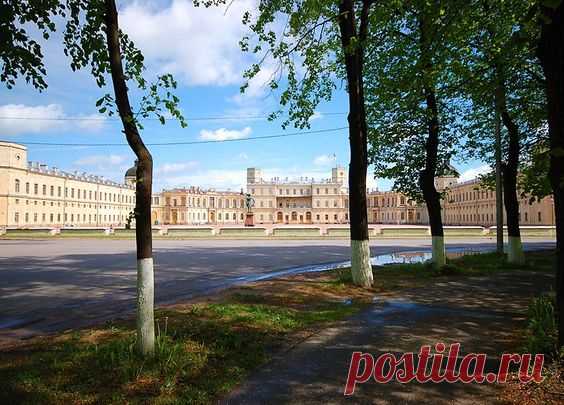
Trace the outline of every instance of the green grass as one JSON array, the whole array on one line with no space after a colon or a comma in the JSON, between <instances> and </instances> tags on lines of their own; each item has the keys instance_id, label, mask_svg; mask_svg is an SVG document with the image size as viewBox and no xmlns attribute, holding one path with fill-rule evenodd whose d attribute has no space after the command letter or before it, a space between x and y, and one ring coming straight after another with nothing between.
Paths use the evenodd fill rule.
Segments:
<instances>
[{"instance_id":1,"label":"green grass","mask_svg":"<svg viewBox=\"0 0 564 405\"><path fill-rule=\"evenodd\" d=\"M305 295L296 300L298 294L293 293L288 297L261 294L243 290L217 302L190 305L156 311L158 334L155 357L149 359L140 358L135 349L134 325L130 323L109 324L101 328L76 332L53 338L46 338L24 349L0 352L0 404L23 403L36 404L101 403L142 403L163 404L212 403L239 383L254 369L267 361L273 352L288 343L293 333L342 318L361 309L359 302L348 305L332 300L311 300Z\"/></svg>"},{"instance_id":2,"label":"green grass","mask_svg":"<svg viewBox=\"0 0 564 405\"><path fill-rule=\"evenodd\" d=\"M537 251L533 252L526 252L526 263L523 267L507 263L504 257L496 253L468 254L459 257L447 259L447 265L440 269L434 268L431 263L417 263L395 264L383 266L373 266L375 288L382 290L392 290L402 288L408 288L419 287L439 277L448 276L457 276L486 275L501 271L529 270L534 271L553 271L553 263L555 259L554 251ZM352 284L352 278L349 268L333 271L335 284Z\"/></svg>"}]
</instances>

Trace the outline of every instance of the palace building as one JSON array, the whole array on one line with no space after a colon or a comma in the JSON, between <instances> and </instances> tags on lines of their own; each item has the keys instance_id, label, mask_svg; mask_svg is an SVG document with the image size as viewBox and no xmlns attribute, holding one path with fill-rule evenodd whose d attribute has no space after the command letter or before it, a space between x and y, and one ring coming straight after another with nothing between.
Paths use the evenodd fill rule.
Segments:
<instances>
[{"instance_id":1,"label":"palace building","mask_svg":"<svg viewBox=\"0 0 564 405\"><path fill-rule=\"evenodd\" d=\"M134 174L129 176L129 184L121 184L96 176L78 172L70 173L36 162L28 162L27 147L18 144L0 141L0 227L51 227L74 226L117 226L124 225L130 212L134 210L135 202Z\"/></svg>"},{"instance_id":2,"label":"palace building","mask_svg":"<svg viewBox=\"0 0 564 405\"><path fill-rule=\"evenodd\" d=\"M21 228L31 227L96 226L124 226L135 205L135 188L136 166L126 172L123 184L79 172L70 173L35 162L27 162L27 147L14 143L0 141L0 227ZM349 204L347 172L342 166L332 168L331 177L324 179L302 177L294 179L280 178L264 179L260 168L248 168L246 189L254 198L254 224L347 224L349 220ZM153 194L151 211L153 225L201 225L205 224L244 225L246 209L244 192L222 191L191 186L166 190ZM495 192L481 187L478 179L460 183L455 169L451 168L448 174L435 180L437 190L446 192L442 203L443 225L466 225L495 226ZM371 190L367 192L367 211L369 223L396 224L428 224L426 205L415 202L399 192ZM554 225L554 199L550 196L530 204L529 198L520 198L520 221L522 225Z\"/></svg>"}]
</instances>

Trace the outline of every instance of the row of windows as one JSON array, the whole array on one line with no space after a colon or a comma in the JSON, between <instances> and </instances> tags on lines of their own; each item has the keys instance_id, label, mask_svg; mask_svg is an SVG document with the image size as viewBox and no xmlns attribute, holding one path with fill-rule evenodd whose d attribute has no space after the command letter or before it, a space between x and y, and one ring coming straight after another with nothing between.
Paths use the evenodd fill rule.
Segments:
<instances>
[{"instance_id":1,"label":"row of windows","mask_svg":"<svg viewBox=\"0 0 564 405\"><path fill-rule=\"evenodd\" d=\"M125 203L132 203L135 201L135 197L131 195L124 195L115 193L101 192L76 188L76 199L85 199L105 201ZM62 187L57 185L56 189L54 185L48 186L44 184L41 187L41 194L45 196L49 195L52 197L62 197ZM69 190L70 192L70 198L75 198L75 188L70 188L64 187L64 194L65 198L69 198ZM21 190L20 179L15 179L15 192L20 194ZM40 184L34 182L33 187L33 194L39 195ZM25 182L25 193L30 195L30 182Z\"/></svg>"},{"instance_id":2,"label":"row of windows","mask_svg":"<svg viewBox=\"0 0 564 405\"><path fill-rule=\"evenodd\" d=\"M473 201L480 199L494 198L494 191L490 190L485 190L477 190L462 192L455 192L451 197L450 202L454 202Z\"/></svg>"},{"instance_id":3,"label":"row of windows","mask_svg":"<svg viewBox=\"0 0 564 405\"><path fill-rule=\"evenodd\" d=\"M311 195L311 188L279 188L278 191L278 195ZM266 189L258 188L260 189L251 188L250 193L253 195L274 195L274 189L270 188L271 189ZM331 193L329 188L316 188L315 191L316 194L327 194ZM338 188L332 188L333 194L338 194L339 190ZM263 191L268 191L264 194Z\"/></svg>"},{"instance_id":4,"label":"row of windows","mask_svg":"<svg viewBox=\"0 0 564 405\"><path fill-rule=\"evenodd\" d=\"M288 221L297 222L304 222L304 215L297 212L291 212L291 214L284 214L281 212L277 212L277 222L290 222ZM315 214L316 221L321 221L322 217L327 223L330 217L328 213L322 216L321 214ZM306 212L305 217L305 222L311 222L312 215L311 212ZM334 213L333 217L333 221L338 222L339 220L339 215ZM345 213L342 218L346 221L348 221L348 213ZM259 217L259 221L264 221L265 217L262 213ZM270 221L273 221L273 215L270 213L268 217Z\"/></svg>"},{"instance_id":5,"label":"row of windows","mask_svg":"<svg viewBox=\"0 0 564 405\"><path fill-rule=\"evenodd\" d=\"M202 199L198 198L191 198L187 200L186 197L180 197L180 199L176 198L166 197L165 200L167 206L174 206L187 207L208 208L208 200L205 198ZM223 199L219 198L217 202L217 208L243 208L245 205L245 200L232 199ZM215 198L210 196L209 200L210 206L209 208L215 208ZM154 203L158 204L158 197L154 197L153 200Z\"/></svg>"},{"instance_id":6,"label":"row of windows","mask_svg":"<svg viewBox=\"0 0 564 405\"><path fill-rule=\"evenodd\" d=\"M374 219L375 221L379 220L386 221L390 220L394 221L396 220L405 221L406 217L405 212L398 212L400 213L392 212L382 212L378 216L378 212L374 212ZM420 219L420 213L416 213L416 217L419 222ZM408 219L410 221L414 220L413 219L411 215Z\"/></svg>"},{"instance_id":7,"label":"row of windows","mask_svg":"<svg viewBox=\"0 0 564 405\"><path fill-rule=\"evenodd\" d=\"M379 198L379 197L368 198L368 206L371 207L395 207L395 206L408 204L413 205L412 201L407 200L405 196L399 195L399 203L397 198L391 197L383 197Z\"/></svg>"},{"instance_id":8,"label":"row of windows","mask_svg":"<svg viewBox=\"0 0 564 405\"><path fill-rule=\"evenodd\" d=\"M50 213L48 217L46 213L41 213L41 223L47 223L47 218L49 218L48 223L61 223L62 218L65 223L69 222L72 223L95 223L99 220L104 222L111 221L125 221L126 219L124 215L107 215L87 214L70 214ZM30 217L33 218L33 223L39 223L39 213L35 213L31 216L26 212L23 216L25 225L26 224L30 223ZM14 219L15 223L20 223L20 212L14 212Z\"/></svg>"},{"instance_id":9,"label":"row of windows","mask_svg":"<svg viewBox=\"0 0 564 405\"><path fill-rule=\"evenodd\" d=\"M487 214L481 213L483 214L472 213L474 214L447 214L446 218L448 222L471 222L475 223L480 221L485 222L494 222L494 214L492 213ZM539 210L537 213L537 222L540 223L542 222L542 214ZM525 212L523 218L524 222L529 222L529 217L528 212ZM523 221L522 220L521 213L519 213L519 222Z\"/></svg>"},{"instance_id":10,"label":"row of windows","mask_svg":"<svg viewBox=\"0 0 564 405\"><path fill-rule=\"evenodd\" d=\"M77 208L81 208L106 209L111 209L115 207L109 205L95 204L86 203L82 204L78 203L76 205ZM41 206L47 206L47 201L43 200L37 200L33 200L33 205L37 206L39 201L41 201ZM75 207L75 203L64 202L64 207ZM17 198L14 200L16 205L20 205L20 200ZM25 203L26 205L30 205L30 200L26 198ZM50 201L49 204L51 206L55 206L54 201ZM60 201L56 203L56 206L62 206Z\"/></svg>"}]
</instances>

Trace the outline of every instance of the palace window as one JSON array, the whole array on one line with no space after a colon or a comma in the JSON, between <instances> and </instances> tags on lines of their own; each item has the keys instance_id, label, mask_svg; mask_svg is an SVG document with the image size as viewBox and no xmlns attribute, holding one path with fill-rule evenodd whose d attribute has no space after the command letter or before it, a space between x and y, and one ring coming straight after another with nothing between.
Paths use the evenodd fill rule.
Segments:
<instances>
[{"instance_id":1,"label":"palace window","mask_svg":"<svg viewBox=\"0 0 564 405\"><path fill-rule=\"evenodd\" d=\"M15 212L14 219L16 223L19 223L19 213L17 212Z\"/></svg>"},{"instance_id":2,"label":"palace window","mask_svg":"<svg viewBox=\"0 0 564 405\"><path fill-rule=\"evenodd\" d=\"M50 196L54 196L54 186L50 186Z\"/></svg>"},{"instance_id":3,"label":"palace window","mask_svg":"<svg viewBox=\"0 0 564 405\"><path fill-rule=\"evenodd\" d=\"M38 185L36 182L34 185L34 194L36 194L37 196L38 192Z\"/></svg>"},{"instance_id":4,"label":"palace window","mask_svg":"<svg viewBox=\"0 0 564 405\"><path fill-rule=\"evenodd\" d=\"M30 183L28 182L26 182L26 193L29 194L30 190Z\"/></svg>"},{"instance_id":5,"label":"palace window","mask_svg":"<svg viewBox=\"0 0 564 405\"><path fill-rule=\"evenodd\" d=\"M21 180L17 179L15 181L15 192L18 193L20 192L20 181Z\"/></svg>"}]
</instances>

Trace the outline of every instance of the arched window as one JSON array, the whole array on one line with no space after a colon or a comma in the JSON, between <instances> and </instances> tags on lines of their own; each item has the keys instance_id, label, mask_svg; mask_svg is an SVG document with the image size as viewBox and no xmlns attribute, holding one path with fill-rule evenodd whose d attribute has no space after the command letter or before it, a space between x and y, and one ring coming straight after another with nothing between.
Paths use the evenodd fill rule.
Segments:
<instances>
[{"instance_id":1,"label":"arched window","mask_svg":"<svg viewBox=\"0 0 564 405\"><path fill-rule=\"evenodd\" d=\"M20 192L20 181L21 180L17 179L15 181L15 192L18 193Z\"/></svg>"}]
</instances>

